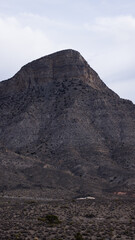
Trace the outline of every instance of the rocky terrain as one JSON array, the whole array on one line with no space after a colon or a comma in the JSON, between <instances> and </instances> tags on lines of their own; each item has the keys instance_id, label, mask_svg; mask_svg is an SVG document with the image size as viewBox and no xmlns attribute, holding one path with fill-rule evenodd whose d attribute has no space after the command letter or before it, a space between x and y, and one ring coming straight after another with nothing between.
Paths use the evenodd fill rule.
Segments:
<instances>
[{"instance_id":1,"label":"rocky terrain","mask_svg":"<svg viewBox=\"0 0 135 240\"><path fill-rule=\"evenodd\" d=\"M73 50L65 50L41 58L25 65L15 76L8 80L0 82L0 189L1 195L20 196L28 196L56 198L66 198L88 196L97 196L108 193L113 195L114 193L122 192L133 195L135 190L135 106L131 101L122 99L105 85L98 75L78 52Z\"/></svg>"},{"instance_id":2,"label":"rocky terrain","mask_svg":"<svg viewBox=\"0 0 135 240\"><path fill-rule=\"evenodd\" d=\"M129 198L120 199L116 198L112 199L102 199L104 198L93 200L79 200L57 201L50 202L38 200L20 199L16 199L0 198L0 239L3 240L50 240L119 240L135 240L135 207L134 200Z\"/></svg>"}]
</instances>

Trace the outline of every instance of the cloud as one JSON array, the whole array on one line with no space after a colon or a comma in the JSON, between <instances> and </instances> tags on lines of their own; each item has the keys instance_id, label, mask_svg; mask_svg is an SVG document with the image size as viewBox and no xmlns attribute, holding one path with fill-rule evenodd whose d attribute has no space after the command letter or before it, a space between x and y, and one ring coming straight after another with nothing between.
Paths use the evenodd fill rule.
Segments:
<instances>
[{"instance_id":1,"label":"cloud","mask_svg":"<svg viewBox=\"0 0 135 240\"><path fill-rule=\"evenodd\" d=\"M79 28L77 26L71 25L65 22L61 22L52 18L50 19L44 16L39 16L38 14L26 13L22 13L15 17L1 16L0 17L0 59L1 63L0 68L0 80L6 79L14 75L23 65L32 60L48 54L65 48L72 48L73 44L71 44L72 40L73 32ZM70 42L68 38L70 38Z\"/></svg>"},{"instance_id":2,"label":"cloud","mask_svg":"<svg viewBox=\"0 0 135 240\"><path fill-rule=\"evenodd\" d=\"M125 37L125 30L130 33L131 32L135 29L135 18L131 16L118 16L116 17L107 17L97 18L94 24L91 25L91 24L86 23L85 25L86 29L91 30L97 32L101 31L100 32L109 34L113 36L113 35L115 36L119 35L119 31L123 33L124 33L124 39ZM127 40L129 39L125 39L123 40ZM123 35L122 36L123 38Z\"/></svg>"},{"instance_id":3,"label":"cloud","mask_svg":"<svg viewBox=\"0 0 135 240\"><path fill-rule=\"evenodd\" d=\"M27 24L33 28L39 28L43 30L46 30L46 26L48 28L47 31L49 30L49 26L51 29L51 27L55 28L56 27L62 29L62 28L66 30L65 31L69 29L72 30L79 30L80 28L79 26L75 25L72 23L72 24L65 21L56 20L55 17L49 18L49 17L36 14L23 12L23 13L20 14L19 17L18 16L20 22L25 25Z\"/></svg>"},{"instance_id":4,"label":"cloud","mask_svg":"<svg viewBox=\"0 0 135 240\"><path fill-rule=\"evenodd\" d=\"M113 86L118 94L123 97L127 97L126 92L132 92L132 88L131 90L129 86L127 89L128 84L135 89L135 70L134 66L135 58L135 49L134 45L135 41L135 18L132 16L120 16L116 17L107 17L97 18L94 22L90 23L85 23L84 26L85 30L91 35L91 45L93 46L92 55L89 59L92 65L98 72L101 77L108 85ZM135 99L132 93L132 99Z\"/></svg>"},{"instance_id":5,"label":"cloud","mask_svg":"<svg viewBox=\"0 0 135 240\"><path fill-rule=\"evenodd\" d=\"M0 72L2 76L3 79L8 77L14 75L16 72L21 66L34 59L42 56L42 55L50 53L53 49L53 44L51 40L45 35L45 33L37 29L32 29L31 27L27 26L22 26L15 17L9 17L5 18L0 18L0 47L1 45L0 52L0 61L1 63L0 68Z\"/></svg>"},{"instance_id":6,"label":"cloud","mask_svg":"<svg viewBox=\"0 0 135 240\"><path fill-rule=\"evenodd\" d=\"M129 93L130 95L130 99L134 102L135 102L135 98L134 97L135 93L134 88L135 90L135 79L128 79L128 81L117 81L111 82L107 85L112 89L113 89L113 91L117 92L121 97L125 99L129 99Z\"/></svg>"},{"instance_id":7,"label":"cloud","mask_svg":"<svg viewBox=\"0 0 135 240\"><path fill-rule=\"evenodd\" d=\"M65 48L72 48L76 40L74 32L78 31L79 27L75 25L71 25L66 22L61 22L52 18L51 19L45 16L39 16L38 14L26 13L22 13L15 17L0 16L0 59L1 63L0 70L0 80L6 79L14 75L23 65L32 60L48 54Z\"/></svg>"},{"instance_id":8,"label":"cloud","mask_svg":"<svg viewBox=\"0 0 135 240\"><path fill-rule=\"evenodd\" d=\"M96 70L103 81L111 88L118 93L121 97L125 97L131 99L135 102L135 98L132 89L135 89L135 80L134 82L135 70L134 66L135 58L135 50L134 46L135 38L135 18L131 16L103 17L93 18L89 21L85 23L83 21L78 24L75 22L71 23L70 21L61 21L54 16L50 18L46 16L41 16L37 14L23 12L13 17L0 16L0 59L1 63L0 68L0 80L6 79L14 75L23 65L32 60L53 52L63 49L70 48L78 50L88 62L92 68ZM127 87L128 83L133 87Z\"/></svg>"},{"instance_id":9,"label":"cloud","mask_svg":"<svg viewBox=\"0 0 135 240\"><path fill-rule=\"evenodd\" d=\"M94 51L95 55L93 59L94 65L97 64L98 68L102 69L101 74L106 77L111 77L112 75L116 76L116 73L124 72L129 71L133 71L134 73L135 50L134 46L135 38L135 19L131 16L121 16L117 17L113 17L109 18L110 17L102 18L97 18L95 22L91 24L88 23L84 24L84 28L89 32L91 33L92 39L92 43L94 46Z\"/></svg>"}]
</instances>

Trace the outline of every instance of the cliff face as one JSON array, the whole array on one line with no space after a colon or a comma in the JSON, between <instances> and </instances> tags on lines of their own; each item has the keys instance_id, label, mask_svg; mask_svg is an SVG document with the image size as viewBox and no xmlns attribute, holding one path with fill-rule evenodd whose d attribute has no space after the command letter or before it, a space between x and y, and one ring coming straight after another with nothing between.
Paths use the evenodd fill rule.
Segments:
<instances>
[{"instance_id":1,"label":"cliff face","mask_svg":"<svg viewBox=\"0 0 135 240\"><path fill-rule=\"evenodd\" d=\"M62 195L74 196L88 194L100 194L104 191L127 190L134 191L135 189L135 125L135 105L130 101L121 99L103 83L96 72L92 69L78 52L73 50L65 50L47 56L34 61L26 65L12 78L6 81L0 82L0 131L1 137L0 141L1 151L0 155L1 175L0 182L1 190L8 191L24 190L36 192L43 192L49 196Z\"/></svg>"}]
</instances>

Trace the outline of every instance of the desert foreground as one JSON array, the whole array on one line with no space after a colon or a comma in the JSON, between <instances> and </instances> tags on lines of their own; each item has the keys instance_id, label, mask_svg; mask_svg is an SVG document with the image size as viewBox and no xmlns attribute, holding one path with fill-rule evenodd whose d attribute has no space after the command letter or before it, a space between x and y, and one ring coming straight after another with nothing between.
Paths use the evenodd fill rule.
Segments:
<instances>
[{"instance_id":1,"label":"desert foreground","mask_svg":"<svg viewBox=\"0 0 135 240\"><path fill-rule=\"evenodd\" d=\"M83 240L81 239L90 240L95 240L99 239L106 240L112 239L133 240L135 239L135 199L131 198L125 198L105 199L101 199L71 200L64 200L54 201L40 200L22 199L16 198L14 199L10 198L6 198L0 197L0 239L11 240L11 239L40 240L66 240L70 239L75 240Z\"/></svg>"}]
</instances>

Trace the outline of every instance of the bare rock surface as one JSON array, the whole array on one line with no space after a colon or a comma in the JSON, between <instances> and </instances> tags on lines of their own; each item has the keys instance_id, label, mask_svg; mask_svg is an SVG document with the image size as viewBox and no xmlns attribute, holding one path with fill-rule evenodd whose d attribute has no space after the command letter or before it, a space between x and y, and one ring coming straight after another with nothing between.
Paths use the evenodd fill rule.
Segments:
<instances>
[{"instance_id":1,"label":"bare rock surface","mask_svg":"<svg viewBox=\"0 0 135 240\"><path fill-rule=\"evenodd\" d=\"M0 188L1 194L17 196L55 197L63 198L93 196L104 194L111 192L120 192L135 193L135 106L131 101L122 99L105 85L98 75L78 52L73 50L65 50L41 58L25 65L15 76L8 80L0 82Z\"/></svg>"}]
</instances>

